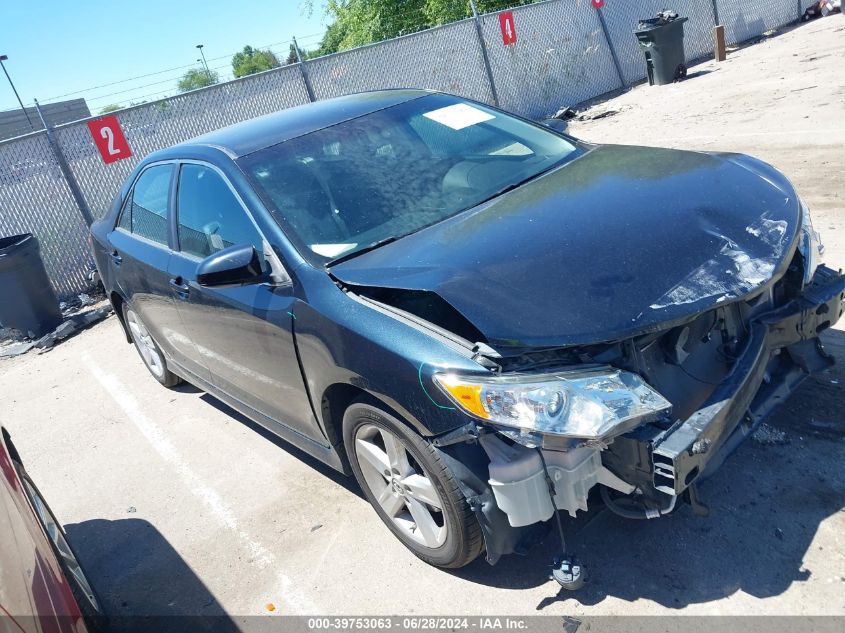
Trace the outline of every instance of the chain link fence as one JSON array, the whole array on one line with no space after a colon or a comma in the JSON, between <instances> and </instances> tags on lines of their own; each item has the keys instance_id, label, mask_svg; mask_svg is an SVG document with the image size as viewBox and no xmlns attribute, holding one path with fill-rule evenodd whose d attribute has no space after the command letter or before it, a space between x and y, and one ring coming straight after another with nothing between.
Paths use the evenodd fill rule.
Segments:
<instances>
[{"instance_id":1,"label":"chain link fence","mask_svg":"<svg viewBox=\"0 0 845 633\"><path fill-rule=\"evenodd\" d=\"M751 2L744 0L718 0L718 10L720 22L724 25L726 41L729 45L743 42L798 19L803 11L802 5L810 5L809 1L802 2L794 0L755 0Z\"/></svg>"},{"instance_id":2,"label":"chain link fence","mask_svg":"<svg viewBox=\"0 0 845 633\"><path fill-rule=\"evenodd\" d=\"M497 103L506 110L539 120L560 109L636 83L646 76L645 63L633 32L639 19L652 16L669 5L685 18L685 49L690 62L713 54L712 30L717 12L729 44L745 41L798 19L803 9L800 0L607 0L600 14L589 0L549 0L513 9L516 43L504 46L498 14L483 15L393 39L295 64L116 112L134 156L106 165L102 161L84 120L59 126L54 131L57 146L94 218L102 217L128 174L146 154L233 123L309 102L309 83L316 100L362 91L397 87L437 89L488 103ZM87 274L92 265L87 239L87 229L57 157L43 132L0 142L0 235L33 232L40 240L46 267L58 295L63 298L89 289Z\"/></svg>"},{"instance_id":3,"label":"chain link fence","mask_svg":"<svg viewBox=\"0 0 845 633\"><path fill-rule=\"evenodd\" d=\"M361 91L395 88L429 88L457 94L488 103L492 101L490 86L485 70L473 20L468 19L386 41L306 61L308 73L317 99L325 99Z\"/></svg>"},{"instance_id":4,"label":"chain link fence","mask_svg":"<svg viewBox=\"0 0 845 633\"><path fill-rule=\"evenodd\" d=\"M87 274L91 257L87 240L87 228L48 142L45 132L37 132L0 145L0 236L10 236L30 232L38 237L47 272L59 297L66 297L86 290L89 286Z\"/></svg>"},{"instance_id":5,"label":"chain link fence","mask_svg":"<svg viewBox=\"0 0 845 633\"><path fill-rule=\"evenodd\" d=\"M104 166L85 123L75 123L57 127L54 133L95 219L102 217L125 179L143 157L152 152L234 123L309 102L298 64L213 86L167 99L116 112L133 156Z\"/></svg>"},{"instance_id":6,"label":"chain link fence","mask_svg":"<svg viewBox=\"0 0 845 633\"><path fill-rule=\"evenodd\" d=\"M500 22L496 14L481 17L483 38L489 55L492 74L502 108L530 118L539 119L553 114L563 105L572 105L622 87L619 76L615 69L608 41L603 32L597 11L592 8L590 0L548 1L512 9L517 39L513 45L503 46Z\"/></svg>"}]
</instances>

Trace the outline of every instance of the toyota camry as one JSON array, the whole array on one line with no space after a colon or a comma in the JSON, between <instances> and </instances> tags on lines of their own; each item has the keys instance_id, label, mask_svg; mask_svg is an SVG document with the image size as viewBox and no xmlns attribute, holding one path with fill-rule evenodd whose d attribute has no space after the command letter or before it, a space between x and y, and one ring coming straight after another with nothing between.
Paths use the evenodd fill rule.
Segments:
<instances>
[{"instance_id":1,"label":"toyota camry","mask_svg":"<svg viewBox=\"0 0 845 633\"><path fill-rule=\"evenodd\" d=\"M355 478L382 521L414 554L437 567L459 568L485 552L488 562L528 546L560 522L558 510L573 515L597 502L628 518L658 518L687 503L706 513L696 488L807 374L831 364L818 336L841 316L845 276L820 264L823 251L806 207L784 174L748 155L590 144L480 103L433 91L394 90L353 95L301 106L229 127L146 156L123 185L109 212L91 227L95 256L103 283L125 330L153 377L167 388L188 380L303 450ZM578 587L583 569L565 554L555 562L555 576L565 587Z\"/></svg>"}]
</instances>

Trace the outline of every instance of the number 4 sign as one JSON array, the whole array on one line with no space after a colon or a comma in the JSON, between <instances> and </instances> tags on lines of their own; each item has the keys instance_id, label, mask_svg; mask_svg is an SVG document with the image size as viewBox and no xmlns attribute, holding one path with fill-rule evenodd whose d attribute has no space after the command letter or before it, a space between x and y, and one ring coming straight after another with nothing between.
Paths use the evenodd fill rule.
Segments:
<instances>
[{"instance_id":1,"label":"number 4 sign","mask_svg":"<svg viewBox=\"0 0 845 633\"><path fill-rule=\"evenodd\" d=\"M113 115L91 121L87 124L92 137L104 163L108 164L131 156L132 154L127 141L120 126L117 116Z\"/></svg>"},{"instance_id":2,"label":"number 4 sign","mask_svg":"<svg viewBox=\"0 0 845 633\"><path fill-rule=\"evenodd\" d=\"M498 13L503 42L504 46L515 44L517 40L515 28L513 12L509 11Z\"/></svg>"}]
</instances>

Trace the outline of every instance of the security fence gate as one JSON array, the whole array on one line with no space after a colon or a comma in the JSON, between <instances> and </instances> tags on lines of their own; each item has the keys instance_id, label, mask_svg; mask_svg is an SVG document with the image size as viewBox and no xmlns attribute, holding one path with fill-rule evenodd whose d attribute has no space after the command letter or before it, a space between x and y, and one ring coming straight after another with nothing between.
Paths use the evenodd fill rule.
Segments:
<instances>
[{"instance_id":1,"label":"security fence gate","mask_svg":"<svg viewBox=\"0 0 845 633\"><path fill-rule=\"evenodd\" d=\"M592 0L550 0L512 9L517 41L505 47L497 14L483 15L389 40L287 66L120 111L115 113L132 150L133 157L104 165L84 120L58 126L51 133L37 132L0 143L0 236L28 232L38 235L46 268L58 295L64 298L89 289L87 274L92 266L83 211L89 210L94 219L102 217L123 181L143 155L227 125L311 101L367 90L391 88L429 88L499 105L504 109L534 119L545 118L564 105L572 105L627 86L646 78L646 67L633 32L640 18L650 17L668 6L689 19L684 28L687 60L701 59L713 53L712 27L718 22L724 25L728 45L741 42L797 20L810 0L605 0L603 9L595 9Z\"/></svg>"}]
</instances>

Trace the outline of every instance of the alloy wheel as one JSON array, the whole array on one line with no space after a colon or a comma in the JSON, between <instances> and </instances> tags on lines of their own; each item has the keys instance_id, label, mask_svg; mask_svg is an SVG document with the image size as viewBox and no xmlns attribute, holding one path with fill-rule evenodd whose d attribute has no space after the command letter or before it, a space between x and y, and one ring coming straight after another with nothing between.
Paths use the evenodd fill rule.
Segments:
<instances>
[{"instance_id":1,"label":"alloy wheel","mask_svg":"<svg viewBox=\"0 0 845 633\"><path fill-rule=\"evenodd\" d=\"M443 545L447 536L447 526L442 509L444 505L430 478L399 438L385 429L375 425L367 424L359 428L355 436L355 453L367 486L373 497L387 516L408 538L428 548L435 549Z\"/></svg>"},{"instance_id":2,"label":"alloy wheel","mask_svg":"<svg viewBox=\"0 0 845 633\"><path fill-rule=\"evenodd\" d=\"M165 370L165 365L160 353L148 331L133 310L129 309L126 313L127 324L134 342L149 370L158 378L163 378Z\"/></svg>"},{"instance_id":3,"label":"alloy wheel","mask_svg":"<svg viewBox=\"0 0 845 633\"><path fill-rule=\"evenodd\" d=\"M67 571L95 611L100 612L100 607L96 596L73 551L67 541L61 527L37 489L25 475L22 480L33 506L50 540L54 545Z\"/></svg>"}]
</instances>

